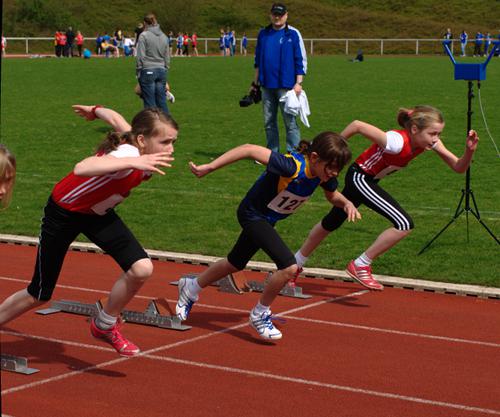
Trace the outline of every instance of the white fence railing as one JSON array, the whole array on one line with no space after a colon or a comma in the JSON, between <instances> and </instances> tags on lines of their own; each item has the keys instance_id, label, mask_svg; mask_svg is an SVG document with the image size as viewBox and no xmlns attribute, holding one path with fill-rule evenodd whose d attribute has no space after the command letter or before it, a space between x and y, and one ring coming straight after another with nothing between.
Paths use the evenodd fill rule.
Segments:
<instances>
[{"instance_id":1,"label":"white fence railing","mask_svg":"<svg viewBox=\"0 0 500 417\"><path fill-rule=\"evenodd\" d=\"M385 55L394 54L421 54L442 52L442 39L380 39L358 38L326 38L322 39L303 39L309 55L320 54L354 54L359 48L363 49L365 53ZM54 37L7 37L7 45L6 54L22 53L29 55L48 53L52 53L54 42ZM198 49L200 53L209 54L216 54L219 50L219 38L198 38ZM95 48L95 39L85 39L84 46L93 52ZM252 53L256 42L256 38L248 38L248 50ZM243 52L240 38L238 42L239 52ZM452 51L455 43L459 46L459 40L452 40ZM473 41L469 41L469 45L473 45ZM175 39L173 46L175 50Z\"/></svg>"}]
</instances>

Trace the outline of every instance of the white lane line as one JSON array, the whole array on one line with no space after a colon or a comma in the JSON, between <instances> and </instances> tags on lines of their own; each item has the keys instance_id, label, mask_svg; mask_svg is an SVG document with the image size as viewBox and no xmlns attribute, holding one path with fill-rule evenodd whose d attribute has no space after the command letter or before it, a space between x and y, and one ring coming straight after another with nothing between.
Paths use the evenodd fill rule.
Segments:
<instances>
[{"instance_id":1,"label":"white lane line","mask_svg":"<svg viewBox=\"0 0 500 417\"><path fill-rule=\"evenodd\" d=\"M117 352L112 348L110 348L96 345L70 341L66 340L41 336L34 335L11 331L5 330L0 330L0 334L4 334L29 339L41 340L71 346L81 347L84 348L104 351L113 352Z\"/></svg>"},{"instance_id":2,"label":"white lane line","mask_svg":"<svg viewBox=\"0 0 500 417\"><path fill-rule=\"evenodd\" d=\"M300 378L278 375L270 373L260 372L243 369L217 365L207 363L192 361L170 357L166 357L154 355L145 355L147 358L202 368L215 370L270 379L306 385L310 385L335 390L386 398L409 402L441 407L456 409L463 411L469 411L494 415L500 415L500 411L496 410L434 400L391 393L389 392L377 391L359 388L334 384Z\"/></svg>"},{"instance_id":3,"label":"white lane line","mask_svg":"<svg viewBox=\"0 0 500 417\"><path fill-rule=\"evenodd\" d=\"M61 288L66 289L84 292L96 293L104 295L109 295L110 291L104 290L91 289L87 288L67 285L62 284L58 284L56 288ZM195 305L202 307L227 311L249 313L249 310L227 307L211 305L209 304L198 303ZM17 282L25 283L29 283L32 281L22 279L12 278L0 276L0 280L10 281ZM135 295L134 298L139 299L144 299L150 301L159 297L144 296L140 295ZM165 298L167 302L176 304L177 300Z\"/></svg>"},{"instance_id":4,"label":"white lane line","mask_svg":"<svg viewBox=\"0 0 500 417\"><path fill-rule=\"evenodd\" d=\"M192 338L186 339L183 340L144 351L132 358L126 357L122 357L78 370L64 374L17 386L1 391L2 396L41 385L57 381L82 374L86 372L116 364L124 361L129 360L150 354L170 349L209 338L215 336L233 331L234 330L248 326L248 321L231 327L212 332ZM311 304L311 307L326 303L345 299L349 297L349 295L341 296L342 297L329 298L319 302ZM290 311L294 311L297 309L292 309L281 314L286 314ZM308 307L306 306L299 308L302 310Z\"/></svg>"},{"instance_id":5,"label":"white lane line","mask_svg":"<svg viewBox=\"0 0 500 417\"><path fill-rule=\"evenodd\" d=\"M187 343L213 336L214 332L213 333L188 340L175 343L143 352L140 356L153 360L157 360L207 369L211 369L219 371L252 376L299 384L313 386L328 389L391 399L428 405L455 409L493 415L500 415L500 411L454 403L431 400L423 398L403 395L348 386L328 383L296 377L292 377L237 368L181 359L177 358L160 356L151 354L160 350L164 350ZM29 388L46 383L60 380L72 376L81 374L87 371L105 367L132 358L119 358L114 360L102 363L98 365L88 367L80 370L17 387L5 390L1 394L3 395ZM0 331L4 334L14 335L49 341L75 346L113 352L113 349L58 339L28 335L7 331ZM233 329L246 326L242 324L231 328ZM225 329L216 333L223 333L229 331L229 329Z\"/></svg>"},{"instance_id":6,"label":"white lane line","mask_svg":"<svg viewBox=\"0 0 500 417\"><path fill-rule=\"evenodd\" d=\"M386 329L374 327L345 323L320 320L308 318L289 316L289 314L333 301L329 300L322 300L315 303L308 304L282 313L274 314L277 316L292 320L296 320L320 324L352 328L362 330L415 337L460 343L485 346L496 348L500 348L500 344L491 342L487 342L475 340L427 334L423 333L408 332L390 329ZM197 302L196 306L212 309L242 313L248 313L248 310L219 306ZM106 295L109 294L109 291L98 290L60 284L58 287L61 288L86 292L98 293ZM0 276L0 280L14 281L17 282L29 283L29 280L18 279ZM350 298L370 292L369 290L362 290L343 297ZM147 296L136 295L134 298L152 300L156 298ZM177 299L165 299L170 303L176 303ZM342 296L334 299L335 302L343 300Z\"/></svg>"},{"instance_id":7,"label":"white lane line","mask_svg":"<svg viewBox=\"0 0 500 417\"><path fill-rule=\"evenodd\" d=\"M288 319L320 324L357 329L362 330L407 336L438 340L459 343L478 345L496 348L500 348L500 343L487 342L458 338L418 333L396 330L380 328L368 326L321 320L283 315L279 315L282 317Z\"/></svg>"}]
</instances>

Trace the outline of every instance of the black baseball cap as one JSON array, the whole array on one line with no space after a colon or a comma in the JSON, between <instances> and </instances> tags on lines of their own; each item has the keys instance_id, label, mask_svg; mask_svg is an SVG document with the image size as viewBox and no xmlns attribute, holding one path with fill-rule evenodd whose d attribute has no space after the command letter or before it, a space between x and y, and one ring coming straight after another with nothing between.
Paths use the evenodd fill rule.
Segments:
<instances>
[{"instance_id":1,"label":"black baseball cap","mask_svg":"<svg viewBox=\"0 0 500 417\"><path fill-rule=\"evenodd\" d=\"M274 3L271 8L271 14L276 15L282 16L287 13L287 9L285 5L281 3Z\"/></svg>"}]
</instances>

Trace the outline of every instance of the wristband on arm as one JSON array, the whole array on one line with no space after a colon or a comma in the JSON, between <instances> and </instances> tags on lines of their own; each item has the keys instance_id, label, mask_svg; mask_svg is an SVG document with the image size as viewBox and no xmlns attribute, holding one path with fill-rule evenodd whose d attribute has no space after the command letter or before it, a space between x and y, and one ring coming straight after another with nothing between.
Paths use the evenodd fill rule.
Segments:
<instances>
[{"instance_id":1,"label":"wristband on arm","mask_svg":"<svg viewBox=\"0 0 500 417\"><path fill-rule=\"evenodd\" d=\"M91 114L92 114L94 118L98 118L97 114L96 116L96 111L98 108L102 108L104 106L100 105L97 105L93 106L91 110Z\"/></svg>"}]
</instances>

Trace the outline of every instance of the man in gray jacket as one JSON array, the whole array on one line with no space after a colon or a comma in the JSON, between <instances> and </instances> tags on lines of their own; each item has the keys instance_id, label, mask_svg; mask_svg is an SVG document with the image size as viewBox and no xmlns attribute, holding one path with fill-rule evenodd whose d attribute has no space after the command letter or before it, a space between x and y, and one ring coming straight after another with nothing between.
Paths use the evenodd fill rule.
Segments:
<instances>
[{"instance_id":1,"label":"man in gray jacket","mask_svg":"<svg viewBox=\"0 0 500 417\"><path fill-rule=\"evenodd\" d=\"M167 36L162 32L154 14L149 14L144 17L144 30L139 36L137 45L136 66L136 72L141 90L141 94L144 104L144 108L156 107L161 109L168 114L169 112L166 102L166 94L167 72L170 62L170 52Z\"/></svg>"}]
</instances>

